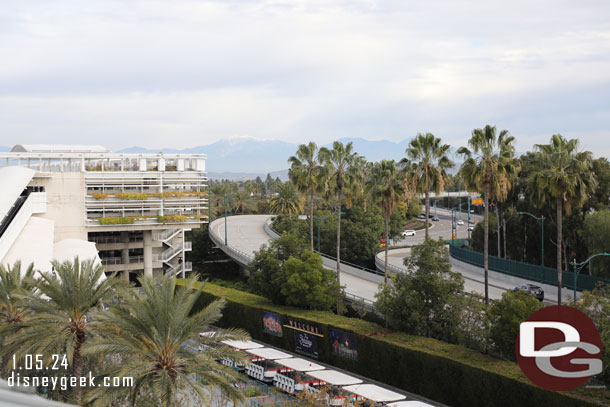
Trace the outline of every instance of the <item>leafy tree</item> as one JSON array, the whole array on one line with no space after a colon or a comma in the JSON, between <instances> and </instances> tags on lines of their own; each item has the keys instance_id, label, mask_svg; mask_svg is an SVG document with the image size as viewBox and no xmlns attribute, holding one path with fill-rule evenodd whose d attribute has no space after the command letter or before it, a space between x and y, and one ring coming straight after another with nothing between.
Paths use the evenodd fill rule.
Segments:
<instances>
[{"instance_id":1,"label":"leafy tree","mask_svg":"<svg viewBox=\"0 0 610 407\"><path fill-rule=\"evenodd\" d=\"M202 384L192 375L197 375L208 384L219 388L234 400L243 400L243 394L232 385L239 380L238 373L214 360L224 357L235 360L237 354L218 346L222 340L235 339L242 340L248 337L246 332L239 330L217 330L213 336L207 338L202 351L193 350L183 344L194 337L203 329L217 322L222 316L222 310L226 303L224 299L215 300L200 311L192 313L203 289L203 283L196 288L197 276L187 279L184 287L176 287L176 279L165 276L157 280L147 277L140 278L143 293L139 294L131 290L123 292L120 305L112 307L109 311L98 314L100 337L93 339L86 349L85 354L91 355L102 354L120 356L120 363L109 367L104 375L119 377L133 377L135 385L131 387L94 388L86 398L95 406L105 406L128 400L133 404L141 397L149 396L163 406L179 406L181 393L187 393L202 401L207 399Z\"/></svg>"},{"instance_id":2,"label":"leafy tree","mask_svg":"<svg viewBox=\"0 0 610 407\"><path fill-rule=\"evenodd\" d=\"M495 126L486 125L483 129L474 129L468 143L472 150L462 146L457 153L463 155L465 160L460 169L459 174L468 190L476 192L484 192L484 218L485 224L484 245L485 304L489 302L488 290L489 250L489 204L490 197L507 193L511 186L510 181L516 171L514 156L514 137L510 136L507 130L502 130L497 137Z\"/></svg>"},{"instance_id":3,"label":"leafy tree","mask_svg":"<svg viewBox=\"0 0 610 407\"><path fill-rule=\"evenodd\" d=\"M519 329L520 323L525 321L531 314L542 307L541 303L533 296L521 291L511 291L504 292L501 299L494 301L488 312L491 328L490 333L491 339L497 349L503 356L511 359L515 359L515 343Z\"/></svg>"},{"instance_id":4,"label":"leafy tree","mask_svg":"<svg viewBox=\"0 0 610 407\"><path fill-rule=\"evenodd\" d=\"M286 283L286 275L283 270L284 263L291 257L299 258L306 247L305 241L300 237L292 233L285 233L279 238L272 241L269 246L263 246L260 250L256 252L251 266L253 273L249 280L249 283L254 291L278 304L285 304L285 297L281 292Z\"/></svg>"},{"instance_id":5,"label":"leafy tree","mask_svg":"<svg viewBox=\"0 0 610 407\"><path fill-rule=\"evenodd\" d=\"M302 212L302 200L299 196L296 189L292 183L287 182L278 186L278 195L271 197L270 208L273 213L288 215L294 214L298 214Z\"/></svg>"},{"instance_id":6,"label":"leafy tree","mask_svg":"<svg viewBox=\"0 0 610 407\"><path fill-rule=\"evenodd\" d=\"M585 219L582 234L587 245L589 255L606 252L610 252L610 211L606 209L601 211L588 214ZM604 257L598 257L589 263L590 274L606 277L610 277L610 262L608 258Z\"/></svg>"},{"instance_id":7,"label":"leafy tree","mask_svg":"<svg viewBox=\"0 0 610 407\"><path fill-rule=\"evenodd\" d=\"M406 151L407 157L412 163L409 170L412 171L416 180L417 192L425 194L425 207L426 219L429 219L430 202L429 197L431 191L440 194L444 189L448 177L446 170L454 166L454 164L447 155L450 147L448 144L441 144L441 139L436 137L431 133L422 134L420 132L410 143ZM428 222L426 222L425 231L426 240L429 236L428 231Z\"/></svg>"},{"instance_id":8,"label":"leafy tree","mask_svg":"<svg viewBox=\"0 0 610 407\"><path fill-rule=\"evenodd\" d=\"M341 246L342 258L346 261L372 269L375 268L375 256L380 250L379 242L384 233L384 222L381 210L378 206L370 206L366 212L364 210L362 201L358 201L346 213L342 228L342 235ZM335 232L328 229L327 247L329 251L324 253L332 253L332 238ZM336 217L327 220L336 222Z\"/></svg>"},{"instance_id":9,"label":"leafy tree","mask_svg":"<svg viewBox=\"0 0 610 407\"><path fill-rule=\"evenodd\" d=\"M76 258L72 262L68 261L61 263L53 261L54 272L40 274L40 279L36 286L42 296L30 295L24 298L23 307L31 311L32 315L19 324L19 331L7 339L2 350L3 355L16 354L19 360L26 354L42 354L49 358L51 354L65 354L76 378L82 375L84 345L95 329L97 321L92 315L101 304L115 294L115 288L124 282L113 276L105 279L103 266L94 264L93 260L82 261ZM77 385L74 396L76 403L81 404L82 389Z\"/></svg>"},{"instance_id":10,"label":"leafy tree","mask_svg":"<svg viewBox=\"0 0 610 407\"><path fill-rule=\"evenodd\" d=\"M337 297L341 297L340 293L340 289L334 272L323 267L321 255L305 249L299 258L292 257L287 260L283 266L286 282L280 292L285 296L287 304L309 309L328 310L332 308Z\"/></svg>"},{"instance_id":11,"label":"leafy tree","mask_svg":"<svg viewBox=\"0 0 610 407\"><path fill-rule=\"evenodd\" d=\"M356 180L362 176L361 170L362 160L353 150L353 145L351 141L345 145L338 141L333 141L333 149L321 148L319 152L320 161L323 162L328 172L328 176L331 181L331 189L336 195L337 230L336 259L336 268L338 285L340 285L341 234L341 210L343 195L347 187L353 187L357 184ZM340 300L338 297L337 302L337 312L341 308Z\"/></svg>"},{"instance_id":12,"label":"leafy tree","mask_svg":"<svg viewBox=\"0 0 610 407\"><path fill-rule=\"evenodd\" d=\"M389 326L412 334L433 337L448 340L454 336L459 320L459 293L463 288L464 282L462 276L458 273L451 271L451 267L448 250L443 242L426 239L422 244L413 248L410 256L405 259L405 263L408 273L392 275L392 284L382 284L380 291L376 295L377 300L375 306L382 313L387 316Z\"/></svg>"},{"instance_id":13,"label":"leafy tree","mask_svg":"<svg viewBox=\"0 0 610 407\"><path fill-rule=\"evenodd\" d=\"M299 145L295 156L291 156L288 161L291 165L289 172L290 180L296 185L299 191L308 195L310 234L310 249L314 252L314 226L313 228L314 198L315 194L321 190L324 186L324 168L321 164L317 156L317 145L313 142Z\"/></svg>"},{"instance_id":14,"label":"leafy tree","mask_svg":"<svg viewBox=\"0 0 610 407\"><path fill-rule=\"evenodd\" d=\"M546 145L535 145L539 152L537 156L540 168L529 176L530 192L535 202L542 206L555 202L557 222L557 263L558 287L562 287L562 266L563 216L564 206L567 214L571 213L573 207L581 207L594 191L596 184L596 180L592 170L592 157L591 152L578 152L578 139L568 140L558 134L552 136L550 144ZM558 290L558 304L561 304L561 290Z\"/></svg>"},{"instance_id":15,"label":"leafy tree","mask_svg":"<svg viewBox=\"0 0 610 407\"><path fill-rule=\"evenodd\" d=\"M593 160L593 171L597 180L597 187L590 201L590 206L597 210L610 209L610 163L607 158L602 157L597 159Z\"/></svg>"},{"instance_id":16,"label":"leafy tree","mask_svg":"<svg viewBox=\"0 0 610 407\"><path fill-rule=\"evenodd\" d=\"M372 173L368 181L367 187L374 202L379 202L384 219L385 233L386 242L385 249L385 270L384 281L387 285L388 275L388 256L389 234L389 228L390 218L394 210L395 205L402 201L405 195L405 173L399 170L394 161L383 160L372 167Z\"/></svg>"},{"instance_id":17,"label":"leafy tree","mask_svg":"<svg viewBox=\"0 0 610 407\"><path fill-rule=\"evenodd\" d=\"M606 385L610 385L610 287L606 285L604 286L600 285L591 291L584 291L581 296L575 302L573 299L569 305L585 313L595 324L600 334L602 342L602 356L603 370L600 376Z\"/></svg>"}]
</instances>

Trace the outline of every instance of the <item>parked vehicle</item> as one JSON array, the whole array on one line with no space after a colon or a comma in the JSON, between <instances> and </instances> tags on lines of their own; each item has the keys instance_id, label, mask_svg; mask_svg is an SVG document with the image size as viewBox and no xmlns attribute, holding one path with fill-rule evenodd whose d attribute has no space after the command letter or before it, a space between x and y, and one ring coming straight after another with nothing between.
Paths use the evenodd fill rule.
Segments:
<instances>
[{"instance_id":1,"label":"parked vehicle","mask_svg":"<svg viewBox=\"0 0 610 407\"><path fill-rule=\"evenodd\" d=\"M414 230L404 230L402 233L402 237L416 236L416 231Z\"/></svg>"},{"instance_id":2,"label":"parked vehicle","mask_svg":"<svg viewBox=\"0 0 610 407\"><path fill-rule=\"evenodd\" d=\"M527 293L528 295L532 295L536 297L539 301L543 301L544 299L544 291L541 287L531 284L521 284L513 289L513 291L522 291Z\"/></svg>"},{"instance_id":3,"label":"parked vehicle","mask_svg":"<svg viewBox=\"0 0 610 407\"><path fill-rule=\"evenodd\" d=\"M435 217L432 218L432 221L436 221L434 222L439 221L440 221L440 218L439 218L435 216Z\"/></svg>"},{"instance_id":4,"label":"parked vehicle","mask_svg":"<svg viewBox=\"0 0 610 407\"><path fill-rule=\"evenodd\" d=\"M419 219L426 219L426 218L425 214L421 214L416 217Z\"/></svg>"}]
</instances>

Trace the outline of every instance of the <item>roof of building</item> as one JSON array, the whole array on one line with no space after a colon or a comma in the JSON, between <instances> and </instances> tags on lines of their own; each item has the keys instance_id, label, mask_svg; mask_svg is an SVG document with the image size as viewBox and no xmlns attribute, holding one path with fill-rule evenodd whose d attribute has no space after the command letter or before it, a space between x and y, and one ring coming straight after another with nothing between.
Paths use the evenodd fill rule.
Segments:
<instances>
[{"instance_id":1,"label":"roof of building","mask_svg":"<svg viewBox=\"0 0 610 407\"><path fill-rule=\"evenodd\" d=\"M28 168L16 166L12 166L10 167L4 167L0 168L0 221L4 218L22 192L27 186L35 174L34 170Z\"/></svg>"},{"instance_id":2,"label":"roof of building","mask_svg":"<svg viewBox=\"0 0 610 407\"><path fill-rule=\"evenodd\" d=\"M418 401L398 401L400 402L391 403L386 405L386 407L433 407L433 405L424 402Z\"/></svg>"},{"instance_id":3,"label":"roof of building","mask_svg":"<svg viewBox=\"0 0 610 407\"><path fill-rule=\"evenodd\" d=\"M373 384L356 384L352 386L345 386L343 389L375 402L376 403L386 403L389 401L395 401L402 400L408 397L404 395Z\"/></svg>"},{"instance_id":4,"label":"roof of building","mask_svg":"<svg viewBox=\"0 0 610 407\"><path fill-rule=\"evenodd\" d=\"M389 390L379 386L371 384L356 384L358 385L347 386L343 387L343 389L365 398L373 401L377 403L390 402L402 400L406 398L406 396Z\"/></svg>"},{"instance_id":5,"label":"roof of building","mask_svg":"<svg viewBox=\"0 0 610 407\"><path fill-rule=\"evenodd\" d=\"M263 359L269 360L282 359L287 359L293 356L289 354L272 348L262 348L260 349L250 349L246 350L247 352Z\"/></svg>"},{"instance_id":6,"label":"roof of building","mask_svg":"<svg viewBox=\"0 0 610 407\"><path fill-rule=\"evenodd\" d=\"M248 340L247 341L229 340L223 340L222 343L239 350L254 349L264 348L264 345Z\"/></svg>"},{"instance_id":7,"label":"roof of building","mask_svg":"<svg viewBox=\"0 0 610 407\"><path fill-rule=\"evenodd\" d=\"M308 374L313 377L323 381L332 385L340 386L347 385L362 383L362 380L348 375L335 370L323 370L319 371L315 371Z\"/></svg>"},{"instance_id":8,"label":"roof of building","mask_svg":"<svg viewBox=\"0 0 610 407\"><path fill-rule=\"evenodd\" d=\"M109 152L109 150L102 146L98 145L61 145L59 144L55 145L33 144L17 144L11 150L11 152L21 152L44 153L96 153Z\"/></svg>"},{"instance_id":9,"label":"roof of building","mask_svg":"<svg viewBox=\"0 0 610 407\"><path fill-rule=\"evenodd\" d=\"M0 379L0 407L46 407L44 406L53 407L73 407L76 405L62 403L55 401L45 399L35 394L32 394L23 388L9 386L7 380Z\"/></svg>"},{"instance_id":10,"label":"roof of building","mask_svg":"<svg viewBox=\"0 0 610 407\"><path fill-rule=\"evenodd\" d=\"M53 259L54 243L54 221L40 217L31 217L27 222L23 229L6 254L0 261L3 264L12 266L17 261L21 261L22 266L21 271L23 276L28 266L33 262L35 270L42 272L51 272L51 260Z\"/></svg>"},{"instance_id":11,"label":"roof of building","mask_svg":"<svg viewBox=\"0 0 610 407\"><path fill-rule=\"evenodd\" d=\"M287 359L276 360L275 362L290 369L297 371L304 372L316 371L325 369L325 367L321 365L311 362L308 360L300 358L289 358Z\"/></svg>"}]
</instances>

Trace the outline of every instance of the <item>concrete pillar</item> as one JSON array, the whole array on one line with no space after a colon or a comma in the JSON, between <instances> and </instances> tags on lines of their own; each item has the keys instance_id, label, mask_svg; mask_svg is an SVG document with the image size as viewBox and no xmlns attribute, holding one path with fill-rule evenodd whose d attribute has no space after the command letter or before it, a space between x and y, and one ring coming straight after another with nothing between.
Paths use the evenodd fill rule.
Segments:
<instances>
[{"instance_id":1,"label":"concrete pillar","mask_svg":"<svg viewBox=\"0 0 610 407\"><path fill-rule=\"evenodd\" d=\"M182 229L182 251L181 255L182 261L182 278L186 278L185 269L186 258L185 247L185 241L186 243L185 236L185 231L186 230Z\"/></svg>"},{"instance_id":2,"label":"concrete pillar","mask_svg":"<svg viewBox=\"0 0 610 407\"><path fill-rule=\"evenodd\" d=\"M153 277L153 265L152 242L152 230L144 230L143 233L143 243L144 265L144 275L148 277Z\"/></svg>"},{"instance_id":3,"label":"concrete pillar","mask_svg":"<svg viewBox=\"0 0 610 407\"><path fill-rule=\"evenodd\" d=\"M123 231L122 230L120 238L121 242L125 244L125 246L122 250L121 254L122 262L125 266L129 264L129 250L127 246L128 246L129 240L129 232ZM125 280L129 281L129 271L127 268L123 271L122 275Z\"/></svg>"}]
</instances>

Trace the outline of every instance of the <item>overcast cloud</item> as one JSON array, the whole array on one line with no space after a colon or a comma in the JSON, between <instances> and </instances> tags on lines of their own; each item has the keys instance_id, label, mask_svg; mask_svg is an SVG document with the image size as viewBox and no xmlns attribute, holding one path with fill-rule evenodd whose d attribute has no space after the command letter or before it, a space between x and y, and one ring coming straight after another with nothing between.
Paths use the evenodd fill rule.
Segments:
<instances>
[{"instance_id":1,"label":"overcast cloud","mask_svg":"<svg viewBox=\"0 0 610 407\"><path fill-rule=\"evenodd\" d=\"M456 147L465 143L472 129L490 123L509 130L517 139L520 152L547 141L553 132L580 138L582 147L610 157L610 4L607 0L487 1L444 0L435 2L298 0L172 1L98 1L0 0L0 146L21 143L98 143L114 149L137 145L153 148L181 148L210 143L227 137L242 136L298 142L313 140L323 143L345 136L398 141L428 130Z\"/></svg>"}]
</instances>

